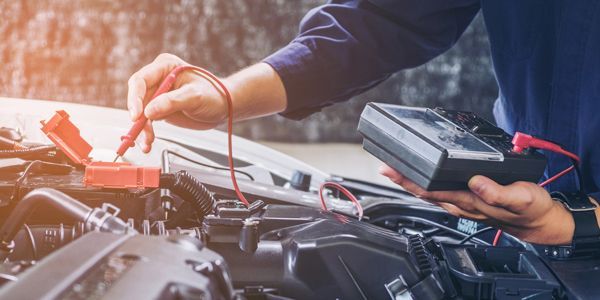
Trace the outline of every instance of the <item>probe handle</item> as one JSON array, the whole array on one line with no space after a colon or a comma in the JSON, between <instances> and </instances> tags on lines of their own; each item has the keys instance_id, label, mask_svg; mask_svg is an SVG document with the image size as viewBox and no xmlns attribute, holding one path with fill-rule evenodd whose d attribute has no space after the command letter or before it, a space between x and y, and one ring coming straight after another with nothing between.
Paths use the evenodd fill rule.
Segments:
<instances>
[{"instance_id":1,"label":"probe handle","mask_svg":"<svg viewBox=\"0 0 600 300\"><path fill-rule=\"evenodd\" d=\"M139 119L135 122L126 135L122 136L121 139L122 142L119 147L117 151L117 155L122 157L129 148L134 146L135 141L143 129L145 125L148 120L142 111L142 114ZM180 72L180 68L176 68L171 71L163 81L155 92L150 101L162 94L169 91L172 87L176 79L179 72Z\"/></svg>"}]
</instances>

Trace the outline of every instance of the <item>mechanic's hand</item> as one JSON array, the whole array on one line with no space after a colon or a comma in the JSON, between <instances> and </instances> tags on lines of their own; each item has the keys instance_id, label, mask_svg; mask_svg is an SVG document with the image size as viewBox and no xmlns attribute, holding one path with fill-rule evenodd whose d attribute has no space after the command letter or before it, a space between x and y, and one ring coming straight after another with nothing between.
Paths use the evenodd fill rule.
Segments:
<instances>
[{"instance_id":1,"label":"mechanic's hand","mask_svg":"<svg viewBox=\"0 0 600 300\"><path fill-rule=\"evenodd\" d=\"M185 72L179 75L171 91L160 95L149 103L153 94L167 74L177 66L189 64L176 56L169 54L161 54L151 63L145 66L131 76L128 82L128 90L127 105L132 121L137 120L143 112L150 121L144 129L144 140L140 141L142 150L145 154L150 151L151 145L154 140L154 134L151 121L164 119L168 122L178 126L197 129L212 129L227 119L227 102L223 95L209 82L193 72Z\"/></svg>"},{"instance_id":2,"label":"mechanic's hand","mask_svg":"<svg viewBox=\"0 0 600 300\"><path fill-rule=\"evenodd\" d=\"M426 191L388 166L384 166L379 169L381 174L388 177L409 192L427 201L442 207L454 216L480 221L503 230L525 241L541 244L567 244L571 242L574 231L574 223L571 213L559 202L552 200L548 192L534 183L524 182L518 182L504 186L500 185L485 176L475 176L471 178L468 184L470 191Z\"/></svg>"}]
</instances>

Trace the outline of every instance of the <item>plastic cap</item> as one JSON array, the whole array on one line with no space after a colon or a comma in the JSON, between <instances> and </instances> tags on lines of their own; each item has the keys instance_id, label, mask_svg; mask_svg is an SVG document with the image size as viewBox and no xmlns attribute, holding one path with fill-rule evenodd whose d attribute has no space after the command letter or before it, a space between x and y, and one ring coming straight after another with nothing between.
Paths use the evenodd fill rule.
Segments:
<instances>
[{"instance_id":1,"label":"plastic cap","mask_svg":"<svg viewBox=\"0 0 600 300\"><path fill-rule=\"evenodd\" d=\"M72 160L77 164L87 165L90 161L89 154L93 147L89 144L81 137L79 129L69 120L70 116L63 109L55 113L49 120L39 122L43 125L42 130L50 140Z\"/></svg>"}]
</instances>

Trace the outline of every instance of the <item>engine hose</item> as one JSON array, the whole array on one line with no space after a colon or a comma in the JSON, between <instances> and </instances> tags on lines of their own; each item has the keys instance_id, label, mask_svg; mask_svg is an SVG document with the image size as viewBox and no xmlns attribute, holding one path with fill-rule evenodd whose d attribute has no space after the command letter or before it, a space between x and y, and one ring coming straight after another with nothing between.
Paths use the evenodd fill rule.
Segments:
<instances>
[{"instance_id":1,"label":"engine hose","mask_svg":"<svg viewBox=\"0 0 600 300\"><path fill-rule=\"evenodd\" d=\"M45 146L38 146L30 148L25 149L11 150L0 150L0 158L21 158L36 154L41 154L56 150L56 147L52 145L47 145Z\"/></svg>"},{"instance_id":2,"label":"engine hose","mask_svg":"<svg viewBox=\"0 0 600 300\"><path fill-rule=\"evenodd\" d=\"M93 209L69 196L57 190L46 188L40 188L30 192L19 201L0 229L0 260L4 260L11 252L14 246L13 239L21 228L28 217L35 209L41 205L46 205L51 207L68 215L74 219L85 223L86 231L97 230L105 232L122 233L130 232L126 223L120 219L107 212L97 208Z\"/></svg>"},{"instance_id":3,"label":"engine hose","mask_svg":"<svg viewBox=\"0 0 600 300\"><path fill-rule=\"evenodd\" d=\"M61 224L43 225L24 225L14 238L15 248L8 258L10 261L25 260L39 260L54 251L77 239L85 234L85 225L81 222L77 222L74 226Z\"/></svg>"},{"instance_id":4,"label":"engine hose","mask_svg":"<svg viewBox=\"0 0 600 300\"><path fill-rule=\"evenodd\" d=\"M212 213L216 200L210 191L200 182L193 176L184 170L183 170L174 174L172 173L161 174L160 181L160 187L171 190L175 194L182 198L182 200L191 203L200 218Z\"/></svg>"}]
</instances>

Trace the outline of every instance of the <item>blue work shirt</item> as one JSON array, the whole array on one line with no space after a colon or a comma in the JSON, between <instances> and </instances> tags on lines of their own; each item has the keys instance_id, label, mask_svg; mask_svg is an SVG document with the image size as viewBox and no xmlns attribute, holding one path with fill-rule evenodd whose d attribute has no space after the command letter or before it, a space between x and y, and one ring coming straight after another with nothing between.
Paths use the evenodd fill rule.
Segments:
<instances>
[{"instance_id":1,"label":"blue work shirt","mask_svg":"<svg viewBox=\"0 0 600 300\"><path fill-rule=\"evenodd\" d=\"M600 31L600 0L480 0L432 0L422 1L400 0L336 0L310 11L301 22L299 35L288 45L264 60L274 68L282 79L288 96L288 106L283 116L299 119L334 103L346 100L378 84L397 71L418 66L427 62L452 47L478 12L482 12L489 36L493 64L500 92L494 107L496 122L509 133L519 131L559 143L568 150L577 153L582 159L581 168L585 190L598 198L600 183L600 144L597 139L600 134ZM555 174L569 166L570 161L560 155L545 153L548 158L546 176ZM576 189L577 180L573 173L565 175L549 186L550 190L570 191Z\"/></svg>"}]
</instances>

